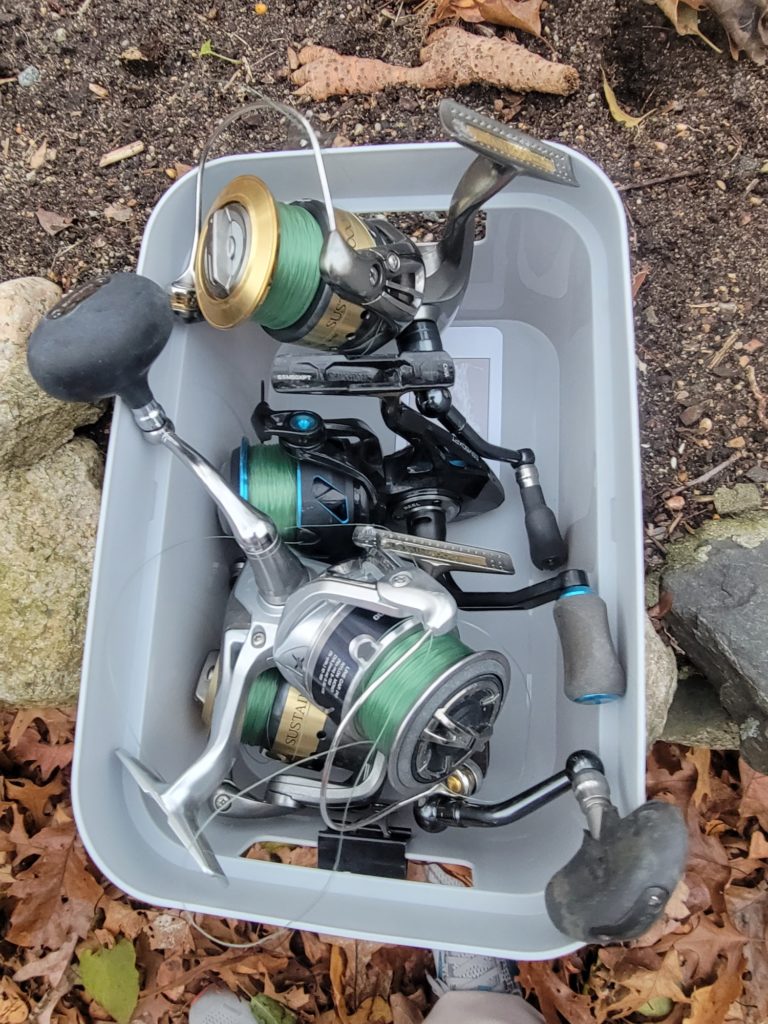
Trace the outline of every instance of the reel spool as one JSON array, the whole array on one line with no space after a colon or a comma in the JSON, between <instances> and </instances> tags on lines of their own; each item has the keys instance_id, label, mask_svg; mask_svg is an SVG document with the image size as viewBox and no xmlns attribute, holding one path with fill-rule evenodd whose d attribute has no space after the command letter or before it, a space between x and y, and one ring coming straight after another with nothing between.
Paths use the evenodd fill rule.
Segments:
<instances>
[{"instance_id":1,"label":"reel spool","mask_svg":"<svg viewBox=\"0 0 768 1024\"><path fill-rule=\"evenodd\" d=\"M213 327L226 330L248 321L259 324L273 338L347 356L362 356L383 346L392 336L383 320L373 312L339 295L320 275L320 256L331 229L324 205L315 199L285 203L276 201L265 182L254 176L245 175L235 178L218 194L203 224L195 256L195 277L199 309ZM396 244L409 249L412 259L422 266L417 247L404 234L382 219L363 219L347 211L335 209L336 228L353 251ZM403 279L403 297L419 286L417 270Z\"/></svg>"},{"instance_id":2,"label":"reel spool","mask_svg":"<svg viewBox=\"0 0 768 1024\"><path fill-rule=\"evenodd\" d=\"M361 739L373 743L388 759L388 780L397 792L410 795L447 778L462 763L485 748L504 701L511 675L508 661L496 651L472 652L454 632L428 636L415 618L398 618L324 599L308 612L288 602L275 642L274 659L284 677L324 710L337 726L369 689L374 690L358 711L345 739ZM409 573L400 573L404 587L411 581Z\"/></svg>"},{"instance_id":3,"label":"reel spool","mask_svg":"<svg viewBox=\"0 0 768 1024\"><path fill-rule=\"evenodd\" d=\"M276 669L270 669L258 675L251 683L246 696L240 738L243 744L260 748L268 756L275 759L291 762L322 752L328 748L334 727L328 720L328 716L300 691L285 682ZM219 651L209 653L201 671L195 696L201 704L201 718L206 726L211 727L213 711L219 688L220 666Z\"/></svg>"}]
</instances>

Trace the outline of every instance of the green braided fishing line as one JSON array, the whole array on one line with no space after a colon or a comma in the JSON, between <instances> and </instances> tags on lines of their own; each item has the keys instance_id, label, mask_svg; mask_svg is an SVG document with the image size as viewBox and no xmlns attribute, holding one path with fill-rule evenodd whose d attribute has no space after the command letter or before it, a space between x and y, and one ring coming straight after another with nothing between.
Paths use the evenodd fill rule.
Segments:
<instances>
[{"instance_id":1,"label":"green braided fishing line","mask_svg":"<svg viewBox=\"0 0 768 1024\"><path fill-rule=\"evenodd\" d=\"M359 727L365 736L372 740L377 738L376 745L384 754L390 750L402 722L424 692L439 675L473 652L453 633L434 637L417 650L392 673L360 708L357 717ZM414 647L424 633L418 631L399 638L388 647L376 661L362 683L363 691L375 683L396 661Z\"/></svg>"},{"instance_id":2,"label":"green braided fishing line","mask_svg":"<svg viewBox=\"0 0 768 1024\"><path fill-rule=\"evenodd\" d=\"M320 225L308 211L299 206L277 203L279 226L279 247L276 267L266 298L253 315L253 319L264 327L275 330L284 329L294 324L304 315L316 293L320 283L319 259L323 243L323 234Z\"/></svg>"},{"instance_id":3,"label":"green braided fishing line","mask_svg":"<svg viewBox=\"0 0 768 1024\"><path fill-rule=\"evenodd\" d=\"M241 735L241 739L244 744L256 746L266 745L268 724L281 679L279 672L275 669L270 669L259 675L252 683L248 693Z\"/></svg>"},{"instance_id":4,"label":"green braided fishing line","mask_svg":"<svg viewBox=\"0 0 768 1024\"><path fill-rule=\"evenodd\" d=\"M297 471L296 463L285 452L278 443L252 446L248 458L248 499L249 503L269 515L281 535L284 536L296 527L297 485L296 475Z\"/></svg>"}]
</instances>

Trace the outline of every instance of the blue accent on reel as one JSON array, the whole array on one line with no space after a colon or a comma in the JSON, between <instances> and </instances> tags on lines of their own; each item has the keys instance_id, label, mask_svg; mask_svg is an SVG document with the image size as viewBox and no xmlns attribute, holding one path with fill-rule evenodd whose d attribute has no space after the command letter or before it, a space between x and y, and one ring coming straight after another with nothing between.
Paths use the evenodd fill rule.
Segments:
<instances>
[{"instance_id":1,"label":"blue accent on reel","mask_svg":"<svg viewBox=\"0 0 768 1024\"><path fill-rule=\"evenodd\" d=\"M248 501L249 496L248 468L250 448L246 438L242 438L240 443L239 464L239 495L243 500Z\"/></svg>"},{"instance_id":2,"label":"blue accent on reel","mask_svg":"<svg viewBox=\"0 0 768 1024\"><path fill-rule=\"evenodd\" d=\"M612 702L618 700L620 695L616 694L594 693L575 698L574 703L593 705L591 704L603 704Z\"/></svg>"},{"instance_id":3,"label":"blue accent on reel","mask_svg":"<svg viewBox=\"0 0 768 1024\"><path fill-rule=\"evenodd\" d=\"M304 412L300 412L292 415L289 421L289 426L293 429L302 432L308 432L316 428L317 424L317 417L309 413Z\"/></svg>"},{"instance_id":4,"label":"blue accent on reel","mask_svg":"<svg viewBox=\"0 0 768 1024\"><path fill-rule=\"evenodd\" d=\"M593 592L592 588L588 586L575 586L567 589L561 594L558 600L570 597L588 594L592 594Z\"/></svg>"}]
</instances>

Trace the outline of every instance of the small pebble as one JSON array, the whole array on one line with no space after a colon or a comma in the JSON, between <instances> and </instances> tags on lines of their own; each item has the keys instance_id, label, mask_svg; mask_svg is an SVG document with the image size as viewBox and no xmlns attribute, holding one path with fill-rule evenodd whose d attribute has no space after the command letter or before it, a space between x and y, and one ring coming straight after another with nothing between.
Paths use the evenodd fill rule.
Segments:
<instances>
[{"instance_id":1,"label":"small pebble","mask_svg":"<svg viewBox=\"0 0 768 1024\"><path fill-rule=\"evenodd\" d=\"M756 510L761 507L761 494L757 486L753 483L739 483L731 487L722 486L716 489L713 496L715 509L719 515L736 514Z\"/></svg>"},{"instance_id":2,"label":"small pebble","mask_svg":"<svg viewBox=\"0 0 768 1024\"><path fill-rule=\"evenodd\" d=\"M726 442L726 447L734 449L742 449L746 446L746 442L743 436L737 436L732 438Z\"/></svg>"},{"instance_id":3,"label":"small pebble","mask_svg":"<svg viewBox=\"0 0 768 1024\"><path fill-rule=\"evenodd\" d=\"M755 484L764 484L768 483L768 469L762 466L757 465L753 467L744 475Z\"/></svg>"},{"instance_id":4,"label":"small pebble","mask_svg":"<svg viewBox=\"0 0 768 1024\"><path fill-rule=\"evenodd\" d=\"M65 44L67 40L67 35L66 31L63 27L59 27L54 31L52 36L53 40L56 44L61 45Z\"/></svg>"},{"instance_id":5,"label":"small pebble","mask_svg":"<svg viewBox=\"0 0 768 1024\"><path fill-rule=\"evenodd\" d=\"M29 65L20 72L17 79L19 86L24 87L29 87L38 83L41 77L40 71L34 65Z\"/></svg>"},{"instance_id":6,"label":"small pebble","mask_svg":"<svg viewBox=\"0 0 768 1024\"><path fill-rule=\"evenodd\" d=\"M681 495L674 495L665 502L667 508L674 512L681 511L685 505L685 498Z\"/></svg>"},{"instance_id":7,"label":"small pebble","mask_svg":"<svg viewBox=\"0 0 768 1024\"><path fill-rule=\"evenodd\" d=\"M707 417L703 417L699 422L698 427L698 431L701 433L708 433L713 428L713 423L711 419Z\"/></svg>"},{"instance_id":8,"label":"small pebble","mask_svg":"<svg viewBox=\"0 0 768 1024\"><path fill-rule=\"evenodd\" d=\"M716 187L721 191L726 191L726 185L724 181L719 179L715 181Z\"/></svg>"},{"instance_id":9,"label":"small pebble","mask_svg":"<svg viewBox=\"0 0 768 1024\"><path fill-rule=\"evenodd\" d=\"M749 342L744 343L743 348L746 353L752 354L756 352L763 347L764 343L758 339L754 338L747 341Z\"/></svg>"}]
</instances>

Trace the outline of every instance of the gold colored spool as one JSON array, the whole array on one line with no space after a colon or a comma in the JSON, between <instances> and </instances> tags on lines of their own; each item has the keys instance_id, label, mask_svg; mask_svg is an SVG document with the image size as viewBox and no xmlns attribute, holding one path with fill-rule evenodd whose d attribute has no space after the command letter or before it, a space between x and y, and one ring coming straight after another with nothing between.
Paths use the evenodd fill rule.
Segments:
<instances>
[{"instance_id":1,"label":"gold colored spool","mask_svg":"<svg viewBox=\"0 0 768 1024\"><path fill-rule=\"evenodd\" d=\"M277 205L267 185L260 179L250 174L234 178L218 195L203 224L195 258L195 272L198 305L207 322L220 329L232 328L251 318L266 299L276 268L279 250L280 233ZM366 310L332 292L324 307L311 317L307 332L292 341L327 351L337 351L363 324ZM337 229L353 250L375 246L375 239L362 219L349 211L335 210ZM231 281L218 280L213 272L215 263L220 276L223 268L229 266ZM221 235L216 252L217 240L212 233L218 229Z\"/></svg>"},{"instance_id":2,"label":"gold colored spool","mask_svg":"<svg viewBox=\"0 0 768 1024\"><path fill-rule=\"evenodd\" d=\"M294 687L289 687L287 693L276 736L271 748L271 754L293 760L297 760L315 753L320 743L319 735L325 728L327 716L320 708L310 702L304 694Z\"/></svg>"},{"instance_id":3,"label":"gold colored spool","mask_svg":"<svg viewBox=\"0 0 768 1024\"><path fill-rule=\"evenodd\" d=\"M200 310L207 321L217 328L224 329L230 328L250 318L266 297L274 273L279 245L279 223L276 203L265 183L255 176L243 175L234 179L218 195L204 222L195 258L195 273ZM231 287L215 280L210 273L212 255L216 242L211 233L217 228L217 216L224 216L227 208L237 212L237 218L243 217L244 234L241 252L231 251L226 254L232 260L233 280Z\"/></svg>"}]
</instances>

